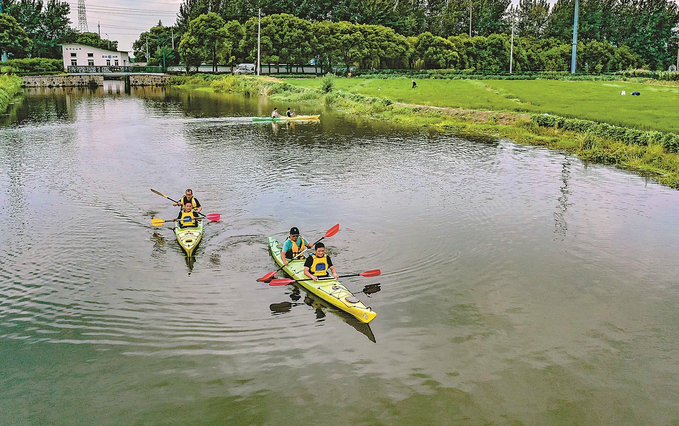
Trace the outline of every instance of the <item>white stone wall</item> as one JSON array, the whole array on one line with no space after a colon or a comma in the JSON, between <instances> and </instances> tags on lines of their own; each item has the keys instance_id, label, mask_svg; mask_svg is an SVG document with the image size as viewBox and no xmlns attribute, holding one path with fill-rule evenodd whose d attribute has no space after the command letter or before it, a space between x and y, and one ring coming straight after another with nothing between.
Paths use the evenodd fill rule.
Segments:
<instances>
[{"instance_id":1,"label":"white stone wall","mask_svg":"<svg viewBox=\"0 0 679 426\"><path fill-rule=\"evenodd\" d=\"M104 78L103 75L49 75L47 76L26 76L22 77L24 87L69 87L86 86L90 85L91 80L99 86L103 86L104 82Z\"/></svg>"}]
</instances>

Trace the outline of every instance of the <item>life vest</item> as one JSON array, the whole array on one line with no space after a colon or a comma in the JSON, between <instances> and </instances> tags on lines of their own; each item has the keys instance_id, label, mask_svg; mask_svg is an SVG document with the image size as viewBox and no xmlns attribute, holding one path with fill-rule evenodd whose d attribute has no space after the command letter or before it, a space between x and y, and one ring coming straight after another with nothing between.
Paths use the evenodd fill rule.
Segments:
<instances>
[{"instance_id":1,"label":"life vest","mask_svg":"<svg viewBox=\"0 0 679 426\"><path fill-rule=\"evenodd\" d=\"M292 247L290 251L286 253L286 258L291 259L295 257L302 251L303 251L307 243L302 236L299 236L298 242L299 240L300 242L299 246L294 240L290 240L292 244ZM299 257L302 258L302 256Z\"/></svg>"},{"instance_id":2,"label":"life vest","mask_svg":"<svg viewBox=\"0 0 679 426\"><path fill-rule=\"evenodd\" d=\"M328 264L327 255L319 258L314 255L311 255L313 262L309 270L313 275L321 277L322 276L327 276L329 267Z\"/></svg>"},{"instance_id":3,"label":"life vest","mask_svg":"<svg viewBox=\"0 0 679 426\"><path fill-rule=\"evenodd\" d=\"M193 212L182 212L182 215L180 219L179 218L180 223L180 227L193 227L197 226L195 218ZM191 218L191 220L189 221L185 221L183 220L187 217Z\"/></svg>"},{"instance_id":4,"label":"life vest","mask_svg":"<svg viewBox=\"0 0 679 426\"><path fill-rule=\"evenodd\" d=\"M183 208L188 201L189 200L185 197L187 196L183 196L181 201L182 207ZM191 200L192 205L195 210L197 207L197 205L195 197L192 197Z\"/></svg>"}]
</instances>

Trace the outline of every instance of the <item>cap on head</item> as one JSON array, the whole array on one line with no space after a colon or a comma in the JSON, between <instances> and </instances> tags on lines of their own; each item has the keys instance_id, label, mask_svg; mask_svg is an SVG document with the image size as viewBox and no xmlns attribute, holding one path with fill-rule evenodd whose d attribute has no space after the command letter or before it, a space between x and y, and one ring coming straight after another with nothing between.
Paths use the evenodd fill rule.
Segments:
<instances>
[{"instance_id":1,"label":"cap on head","mask_svg":"<svg viewBox=\"0 0 679 426\"><path fill-rule=\"evenodd\" d=\"M290 230L290 235L293 236L299 236L299 231L297 227L292 227Z\"/></svg>"}]
</instances>

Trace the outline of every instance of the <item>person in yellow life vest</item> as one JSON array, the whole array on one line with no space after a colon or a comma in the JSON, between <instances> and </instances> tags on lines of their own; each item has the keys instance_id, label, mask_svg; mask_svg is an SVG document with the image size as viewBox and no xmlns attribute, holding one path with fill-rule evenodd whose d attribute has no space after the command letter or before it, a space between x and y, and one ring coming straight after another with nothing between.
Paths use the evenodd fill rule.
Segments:
<instances>
[{"instance_id":1,"label":"person in yellow life vest","mask_svg":"<svg viewBox=\"0 0 679 426\"><path fill-rule=\"evenodd\" d=\"M179 220L179 224L180 228L193 227L197 226L197 220L201 220L200 216L197 212L193 210L193 205L189 202L185 204L183 211L182 209L179 214L177 218L172 219L173 222Z\"/></svg>"},{"instance_id":2,"label":"person in yellow life vest","mask_svg":"<svg viewBox=\"0 0 679 426\"><path fill-rule=\"evenodd\" d=\"M194 197L193 198L193 193L191 189L186 189L185 194L178 203L173 203L174 206L183 206L187 203L191 203L193 207L192 208L198 213L200 213L202 209L200 202Z\"/></svg>"},{"instance_id":3,"label":"person in yellow life vest","mask_svg":"<svg viewBox=\"0 0 679 426\"><path fill-rule=\"evenodd\" d=\"M339 277L335 269L329 256L325 255L325 248L324 244L319 242L315 246L315 253L308 257L305 262L304 269L304 274L316 282L319 278L328 277L330 272L335 279L338 279Z\"/></svg>"},{"instance_id":4,"label":"person in yellow life vest","mask_svg":"<svg viewBox=\"0 0 679 426\"><path fill-rule=\"evenodd\" d=\"M284 265L288 265L289 261L295 258L304 259L303 255L299 255L307 248L311 248L312 244L307 242L300 234L298 227L292 227L290 230L290 236L284 243L281 254L281 259Z\"/></svg>"}]
</instances>

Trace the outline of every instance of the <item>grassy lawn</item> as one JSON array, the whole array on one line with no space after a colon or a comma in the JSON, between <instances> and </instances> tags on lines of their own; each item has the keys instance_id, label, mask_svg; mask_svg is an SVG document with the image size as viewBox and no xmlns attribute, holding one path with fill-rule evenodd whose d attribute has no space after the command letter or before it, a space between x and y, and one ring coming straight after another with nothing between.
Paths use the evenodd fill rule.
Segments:
<instances>
[{"instance_id":1,"label":"grassy lawn","mask_svg":"<svg viewBox=\"0 0 679 426\"><path fill-rule=\"evenodd\" d=\"M335 78L335 90L342 90L369 96L384 97L396 102L452 108L535 113L551 113L567 117L586 119L632 128L679 133L679 86L622 82L531 80L508 81L502 80L439 80L433 79L417 80L418 89L411 89L411 79L392 79ZM320 88L321 78L313 79L287 79L289 83L303 87ZM642 96L629 96L634 91L640 92ZM626 96L619 95L623 89L627 92Z\"/></svg>"}]
</instances>

